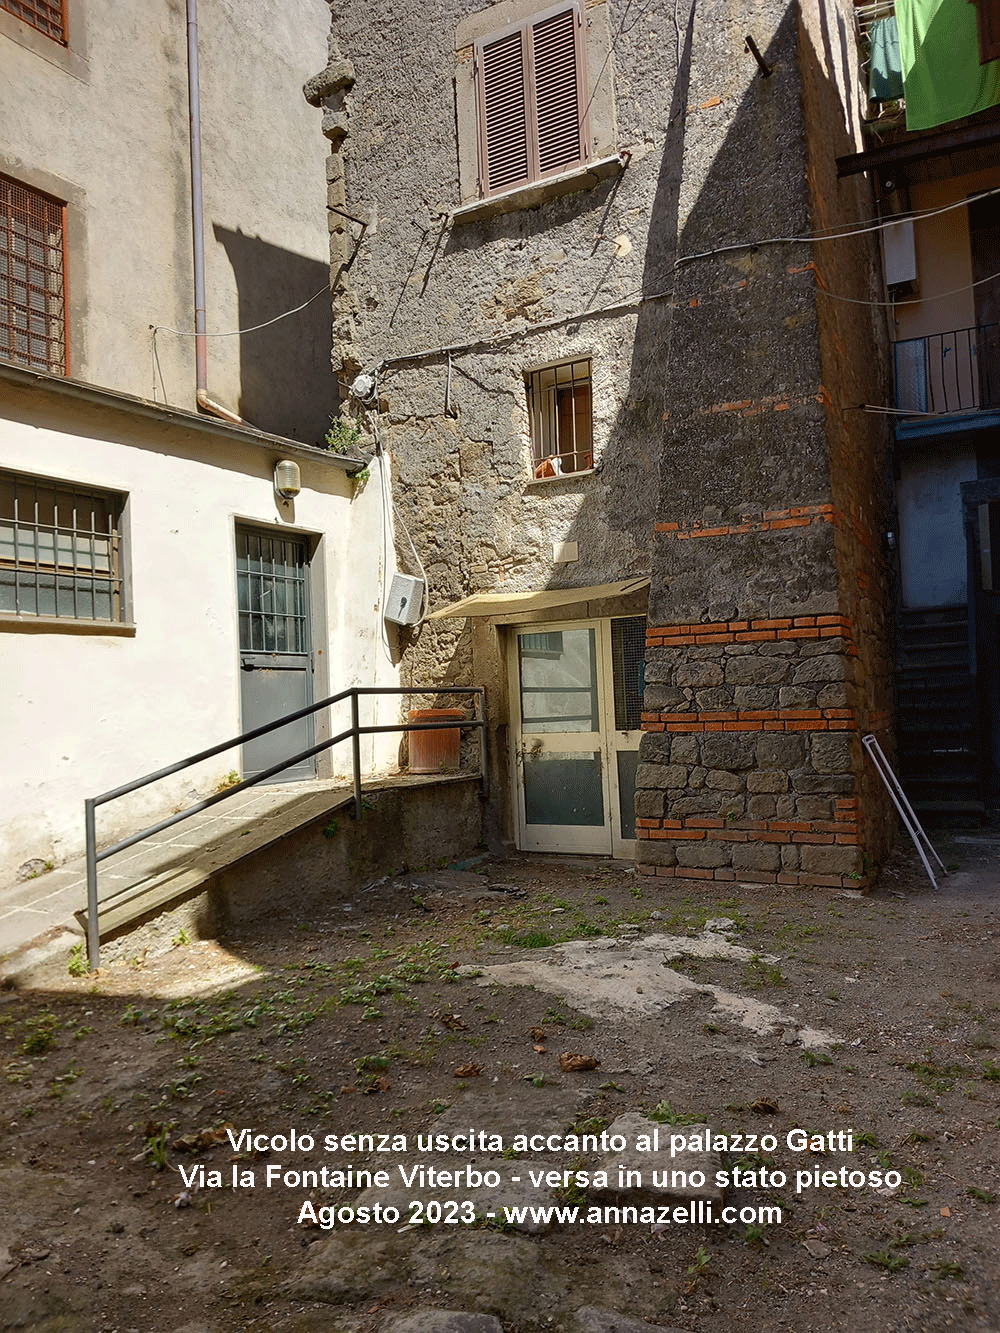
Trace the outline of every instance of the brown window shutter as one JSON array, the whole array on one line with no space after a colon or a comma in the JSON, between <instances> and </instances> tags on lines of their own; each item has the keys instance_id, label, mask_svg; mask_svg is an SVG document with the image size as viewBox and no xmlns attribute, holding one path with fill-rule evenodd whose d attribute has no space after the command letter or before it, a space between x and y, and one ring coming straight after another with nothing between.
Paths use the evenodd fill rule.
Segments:
<instances>
[{"instance_id":1,"label":"brown window shutter","mask_svg":"<svg viewBox=\"0 0 1000 1333\"><path fill-rule=\"evenodd\" d=\"M984 64L1000 58L1000 0L970 0L975 4L977 13L980 59L980 63Z\"/></svg>"},{"instance_id":2,"label":"brown window shutter","mask_svg":"<svg viewBox=\"0 0 1000 1333\"><path fill-rule=\"evenodd\" d=\"M580 15L575 7L547 17L533 24L531 29L534 106L536 115L537 173L542 176L566 168L583 160L586 155L581 123L583 106L578 34Z\"/></svg>"},{"instance_id":3,"label":"brown window shutter","mask_svg":"<svg viewBox=\"0 0 1000 1333\"><path fill-rule=\"evenodd\" d=\"M529 151L525 32L521 29L482 46L479 53L480 135L481 160L483 164L483 193L490 194L532 179Z\"/></svg>"}]
</instances>

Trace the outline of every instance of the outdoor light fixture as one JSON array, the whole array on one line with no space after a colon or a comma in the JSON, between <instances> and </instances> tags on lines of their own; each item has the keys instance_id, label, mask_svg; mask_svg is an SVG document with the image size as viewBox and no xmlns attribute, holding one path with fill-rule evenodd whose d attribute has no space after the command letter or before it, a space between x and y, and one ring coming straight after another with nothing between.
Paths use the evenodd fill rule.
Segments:
<instances>
[{"instance_id":1,"label":"outdoor light fixture","mask_svg":"<svg viewBox=\"0 0 1000 1333\"><path fill-rule=\"evenodd\" d=\"M276 463L274 471L274 489L278 496L285 500L289 500L298 495L301 489L301 478L300 469L297 463L291 460L283 459Z\"/></svg>"}]
</instances>

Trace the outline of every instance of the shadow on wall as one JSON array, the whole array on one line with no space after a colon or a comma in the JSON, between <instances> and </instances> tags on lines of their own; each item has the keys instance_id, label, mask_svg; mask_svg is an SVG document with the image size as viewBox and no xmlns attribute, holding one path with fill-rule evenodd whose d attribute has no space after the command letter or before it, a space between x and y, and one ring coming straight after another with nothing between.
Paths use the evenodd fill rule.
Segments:
<instances>
[{"instance_id":1,"label":"shadow on wall","mask_svg":"<svg viewBox=\"0 0 1000 1333\"><path fill-rule=\"evenodd\" d=\"M261 430L310 444L321 444L338 403L336 379L331 368L331 305L323 294L298 313L241 338L241 395L237 411L246 421ZM250 328L308 300L330 283L328 265L288 251L256 237L213 224L214 237L225 249L237 282L240 328Z\"/></svg>"},{"instance_id":2,"label":"shadow on wall","mask_svg":"<svg viewBox=\"0 0 1000 1333\"><path fill-rule=\"evenodd\" d=\"M638 314L626 395L611 428L601 460L598 485L584 488L582 502L567 537L578 542L582 560L573 568L572 582L597 583L651 572L653 524L657 516L657 485L665 434L666 374L669 361L673 311L674 263L677 247L678 214L695 11L693 4L688 16L666 124L666 131L650 219ZM548 581L551 587L562 583L558 573ZM592 553L589 563L583 556Z\"/></svg>"}]
</instances>

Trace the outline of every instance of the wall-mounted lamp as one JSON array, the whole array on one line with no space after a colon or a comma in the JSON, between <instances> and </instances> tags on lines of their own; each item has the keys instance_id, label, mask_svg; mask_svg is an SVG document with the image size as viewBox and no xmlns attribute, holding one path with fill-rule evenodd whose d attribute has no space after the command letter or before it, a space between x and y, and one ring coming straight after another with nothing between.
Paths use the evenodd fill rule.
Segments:
<instances>
[{"instance_id":1,"label":"wall-mounted lamp","mask_svg":"<svg viewBox=\"0 0 1000 1333\"><path fill-rule=\"evenodd\" d=\"M274 471L274 489L278 496L285 500L290 500L301 492L301 476L300 469L297 463L291 460L283 459L276 463Z\"/></svg>"}]
</instances>

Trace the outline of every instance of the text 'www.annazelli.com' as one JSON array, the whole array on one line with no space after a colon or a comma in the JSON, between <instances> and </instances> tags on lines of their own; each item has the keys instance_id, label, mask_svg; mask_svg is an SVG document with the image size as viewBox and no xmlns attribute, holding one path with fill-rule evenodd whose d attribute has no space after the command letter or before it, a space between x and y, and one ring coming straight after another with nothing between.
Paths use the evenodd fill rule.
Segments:
<instances>
[{"instance_id":1,"label":"text 'www.annazelli.com'","mask_svg":"<svg viewBox=\"0 0 1000 1333\"><path fill-rule=\"evenodd\" d=\"M672 1225L709 1225L715 1223L729 1225L779 1225L782 1221L782 1209L775 1205L714 1206L710 1201L696 1200L683 1205L618 1206L614 1205L562 1205L503 1207L499 1213L506 1225L517 1226L529 1223L540 1225L647 1225L661 1227Z\"/></svg>"}]
</instances>

